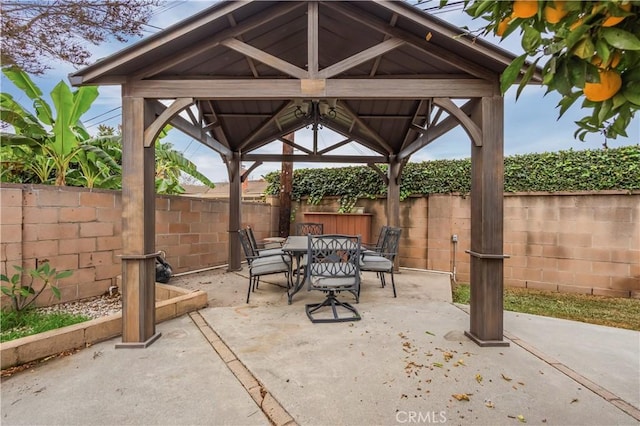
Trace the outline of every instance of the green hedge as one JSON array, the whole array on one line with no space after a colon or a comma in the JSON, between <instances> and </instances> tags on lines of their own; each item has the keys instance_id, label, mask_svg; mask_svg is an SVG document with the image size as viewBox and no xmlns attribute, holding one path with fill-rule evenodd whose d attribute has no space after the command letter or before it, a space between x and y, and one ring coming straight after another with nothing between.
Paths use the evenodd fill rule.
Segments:
<instances>
[{"instance_id":1,"label":"green hedge","mask_svg":"<svg viewBox=\"0 0 640 426\"><path fill-rule=\"evenodd\" d=\"M536 153L506 157L504 161L504 176L505 192L549 191L553 192L560 191L635 190L640 189L640 144L620 148L576 151L571 150L548 153ZM326 196L341 196L341 206L345 207L358 198L374 198L385 195L387 189L379 175L368 166L315 169L299 169L294 171L292 199L297 200L307 196L309 203L316 203ZM438 193L469 193L471 185L471 159L441 160L407 164L402 173L401 199L414 195L422 195ZM269 195L278 195L280 189L279 172L272 172L265 176L268 186L265 193ZM381 169L386 172L387 165L380 165Z\"/></svg>"}]
</instances>

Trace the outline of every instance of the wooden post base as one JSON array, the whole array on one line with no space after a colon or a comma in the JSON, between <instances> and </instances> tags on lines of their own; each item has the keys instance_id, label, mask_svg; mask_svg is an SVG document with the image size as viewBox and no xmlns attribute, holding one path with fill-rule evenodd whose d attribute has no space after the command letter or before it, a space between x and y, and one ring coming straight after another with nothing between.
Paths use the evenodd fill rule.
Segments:
<instances>
[{"instance_id":1,"label":"wooden post base","mask_svg":"<svg viewBox=\"0 0 640 426\"><path fill-rule=\"evenodd\" d=\"M143 342L122 342L115 345L115 349L142 349L146 348L156 341L160 336L161 338L161 333L158 332L145 341Z\"/></svg>"},{"instance_id":2,"label":"wooden post base","mask_svg":"<svg viewBox=\"0 0 640 426\"><path fill-rule=\"evenodd\" d=\"M479 346L484 347L509 347L510 343L506 341L502 340L484 340L474 335L470 331L466 331L463 333Z\"/></svg>"}]
</instances>

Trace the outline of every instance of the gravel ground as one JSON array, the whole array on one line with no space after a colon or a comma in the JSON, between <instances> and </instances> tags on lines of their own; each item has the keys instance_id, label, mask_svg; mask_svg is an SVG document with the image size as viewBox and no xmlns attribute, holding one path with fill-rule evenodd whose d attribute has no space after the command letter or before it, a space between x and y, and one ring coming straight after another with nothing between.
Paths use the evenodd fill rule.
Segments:
<instances>
[{"instance_id":1,"label":"gravel ground","mask_svg":"<svg viewBox=\"0 0 640 426\"><path fill-rule=\"evenodd\" d=\"M56 312L63 312L75 314L81 314L94 319L106 316L120 312L122 308L121 295L118 293L111 296L107 294L77 301L64 303L42 308L38 308L39 311L47 313Z\"/></svg>"}]
</instances>

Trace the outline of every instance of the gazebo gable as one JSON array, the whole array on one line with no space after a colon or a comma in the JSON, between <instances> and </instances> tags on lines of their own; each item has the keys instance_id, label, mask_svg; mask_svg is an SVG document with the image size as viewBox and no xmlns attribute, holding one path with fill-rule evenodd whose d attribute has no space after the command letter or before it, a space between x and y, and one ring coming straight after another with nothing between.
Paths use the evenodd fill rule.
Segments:
<instances>
[{"instance_id":1,"label":"gazebo gable","mask_svg":"<svg viewBox=\"0 0 640 426\"><path fill-rule=\"evenodd\" d=\"M464 36L460 29L402 2L221 2L192 17L70 76L73 84L127 84L145 98L192 99L189 119L173 125L183 130L190 129L190 136L201 134L197 139L207 144L227 159L230 152L241 152L244 159L256 159L253 151L294 131L317 124L319 118L300 112L316 109L330 110L323 125L345 136L345 140L357 142L379 155L378 161L387 162L389 154L408 156L457 124L461 121L434 99L462 99L466 101L497 94L499 75L515 56L484 41ZM316 148L298 150L309 161L318 155ZM469 113L470 105L456 112ZM428 126L431 136L424 138ZM156 106L157 115L164 108Z\"/></svg>"}]
</instances>

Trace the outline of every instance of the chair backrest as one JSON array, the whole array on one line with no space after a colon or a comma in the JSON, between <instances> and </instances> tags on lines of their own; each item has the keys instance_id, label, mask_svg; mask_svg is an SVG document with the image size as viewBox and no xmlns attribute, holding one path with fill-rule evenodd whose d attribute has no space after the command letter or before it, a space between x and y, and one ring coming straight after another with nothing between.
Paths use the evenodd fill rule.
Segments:
<instances>
[{"instance_id":1,"label":"chair backrest","mask_svg":"<svg viewBox=\"0 0 640 426\"><path fill-rule=\"evenodd\" d=\"M358 291L360 284L360 250L361 236L356 236L332 234L330 235L308 236L307 267L307 276L310 288L327 291L332 290L338 290Z\"/></svg>"},{"instance_id":2,"label":"chair backrest","mask_svg":"<svg viewBox=\"0 0 640 426\"><path fill-rule=\"evenodd\" d=\"M303 236L311 234L312 235L321 235L324 233L323 228L323 223L300 222L296 224L296 235Z\"/></svg>"},{"instance_id":3,"label":"chair backrest","mask_svg":"<svg viewBox=\"0 0 640 426\"><path fill-rule=\"evenodd\" d=\"M390 227L386 225L383 225L380 230L380 232L378 236L378 239L375 245L375 249L376 251L380 251L384 241L384 239L386 236L387 231Z\"/></svg>"},{"instance_id":4,"label":"chair backrest","mask_svg":"<svg viewBox=\"0 0 640 426\"><path fill-rule=\"evenodd\" d=\"M381 255L392 261L393 261L398 252L399 242L402 230L401 228L388 227L383 241L380 250Z\"/></svg>"},{"instance_id":5,"label":"chair backrest","mask_svg":"<svg viewBox=\"0 0 640 426\"><path fill-rule=\"evenodd\" d=\"M239 239L248 262L250 265L252 261L256 254L256 253L252 246L250 239L249 232L244 229L239 229L238 232Z\"/></svg>"},{"instance_id":6,"label":"chair backrest","mask_svg":"<svg viewBox=\"0 0 640 426\"><path fill-rule=\"evenodd\" d=\"M246 230L246 232L253 250L255 253L258 249L257 242L255 238L255 236L251 227L252 226L247 225Z\"/></svg>"}]
</instances>

